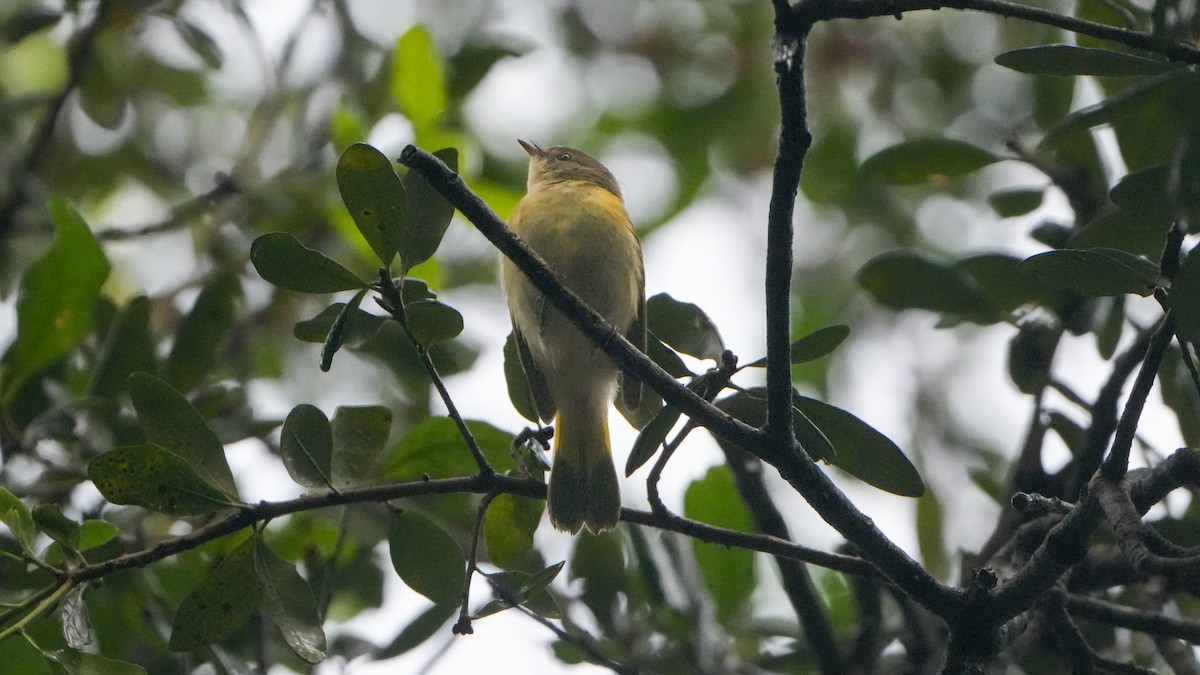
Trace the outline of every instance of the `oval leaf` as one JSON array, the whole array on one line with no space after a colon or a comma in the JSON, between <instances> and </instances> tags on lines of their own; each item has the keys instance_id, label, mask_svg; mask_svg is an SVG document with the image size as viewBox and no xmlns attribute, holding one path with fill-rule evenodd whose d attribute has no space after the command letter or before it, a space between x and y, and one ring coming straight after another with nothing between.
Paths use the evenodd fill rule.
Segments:
<instances>
[{"instance_id":1,"label":"oval leaf","mask_svg":"<svg viewBox=\"0 0 1200 675\"><path fill-rule=\"evenodd\" d=\"M1159 277L1157 265L1143 258L1115 249L1098 249L1064 249L1037 254L1023 261L1019 268L1035 273L1055 285L1086 296L1106 296L1130 293L1145 296L1152 294Z\"/></svg>"},{"instance_id":2,"label":"oval leaf","mask_svg":"<svg viewBox=\"0 0 1200 675\"><path fill-rule=\"evenodd\" d=\"M301 404L292 409L285 419L281 433L280 450L284 464L289 474L298 484L312 488L332 488L332 472L333 440L331 424L325 414L313 405Z\"/></svg>"},{"instance_id":3,"label":"oval leaf","mask_svg":"<svg viewBox=\"0 0 1200 675\"><path fill-rule=\"evenodd\" d=\"M138 296L131 299L113 322L106 337L87 389L89 396L114 397L125 390L129 375L135 372L157 372L154 350L155 342L150 330L151 300L145 296Z\"/></svg>"},{"instance_id":4,"label":"oval leaf","mask_svg":"<svg viewBox=\"0 0 1200 675\"><path fill-rule=\"evenodd\" d=\"M408 207L404 188L386 156L370 145L356 142L345 150L339 159L336 171L337 182L342 199L357 227L383 265L389 266L398 249L400 233L407 225Z\"/></svg>"},{"instance_id":5,"label":"oval leaf","mask_svg":"<svg viewBox=\"0 0 1200 675\"><path fill-rule=\"evenodd\" d=\"M267 281L282 288L309 293L328 293L366 287L365 283L349 270L321 253L304 246L289 233L273 232L258 237L253 243L251 249L251 260L258 274Z\"/></svg>"},{"instance_id":6,"label":"oval leaf","mask_svg":"<svg viewBox=\"0 0 1200 675\"><path fill-rule=\"evenodd\" d=\"M720 360L725 349L725 345L716 327L708 316L696 304L678 301L666 293L660 293L646 300L646 310L649 330L658 339L680 352L702 359Z\"/></svg>"},{"instance_id":7,"label":"oval leaf","mask_svg":"<svg viewBox=\"0 0 1200 675\"><path fill-rule=\"evenodd\" d=\"M145 373L135 373L129 379L130 396L148 442L161 446L182 458L204 479L227 494L237 497L237 489L224 453L223 445L201 416L190 404L185 397L164 381Z\"/></svg>"},{"instance_id":8,"label":"oval leaf","mask_svg":"<svg viewBox=\"0 0 1200 675\"><path fill-rule=\"evenodd\" d=\"M1003 218L1009 218L1028 214L1041 206L1044 195L1044 189L1021 189L1000 191L992 194L986 199L999 216Z\"/></svg>"},{"instance_id":9,"label":"oval leaf","mask_svg":"<svg viewBox=\"0 0 1200 675\"><path fill-rule=\"evenodd\" d=\"M390 520L388 536L391 559L394 569L406 585L437 604L452 605L460 602L465 576L465 558L457 543L443 530L426 517L410 510L394 512Z\"/></svg>"},{"instance_id":10,"label":"oval leaf","mask_svg":"<svg viewBox=\"0 0 1200 675\"><path fill-rule=\"evenodd\" d=\"M237 501L201 478L184 459L160 446L148 444L118 448L98 456L90 462L88 469L89 476L103 496L111 503L135 505L173 515L198 515L234 505Z\"/></svg>"},{"instance_id":11,"label":"oval leaf","mask_svg":"<svg viewBox=\"0 0 1200 675\"><path fill-rule=\"evenodd\" d=\"M285 561L272 552L261 539L254 537L254 567L263 590L262 606L266 615L280 630L288 644L299 657L308 663L315 664L324 660L327 647L326 637L323 631L315 600L309 584L298 574L294 566Z\"/></svg>"},{"instance_id":12,"label":"oval leaf","mask_svg":"<svg viewBox=\"0 0 1200 675\"><path fill-rule=\"evenodd\" d=\"M753 554L750 550L713 545L693 539L693 549L704 581L716 605L718 617L725 621L730 620L748 599L756 583ZM735 486L732 474L727 466L719 465L709 469L705 476L689 485L684 495L684 514L687 518L729 529L747 531L752 530L752 519Z\"/></svg>"},{"instance_id":13,"label":"oval leaf","mask_svg":"<svg viewBox=\"0 0 1200 675\"><path fill-rule=\"evenodd\" d=\"M1181 265L1174 279L1170 295L1170 307L1176 322L1176 333L1180 339L1193 342L1200 341L1200 249L1194 248Z\"/></svg>"},{"instance_id":14,"label":"oval leaf","mask_svg":"<svg viewBox=\"0 0 1200 675\"><path fill-rule=\"evenodd\" d=\"M866 482L888 492L902 496L919 497L924 493L925 487L919 473L896 444L881 433L849 412L817 400L798 395L793 398L795 406L823 432L837 451L837 467Z\"/></svg>"},{"instance_id":15,"label":"oval leaf","mask_svg":"<svg viewBox=\"0 0 1200 675\"><path fill-rule=\"evenodd\" d=\"M843 325L835 325L819 329L793 342L790 349L791 364L799 364L813 361L823 357L834 351L850 335L850 327ZM767 361L765 357L750 364L745 367L765 367Z\"/></svg>"},{"instance_id":16,"label":"oval leaf","mask_svg":"<svg viewBox=\"0 0 1200 675\"><path fill-rule=\"evenodd\" d=\"M175 333L175 340L164 368L164 379L179 391L188 391L194 388L210 371L215 359L217 350L234 323L237 302L241 295L241 285L237 278L228 274L220 274L201 291L191 310L181 323Z\"/></svg>"},{"instance_id":17,"label":"oval leaf","mask_svg":"<svg viewBox=\"0 0 1200 675\"><path fill-rule=\"evenodd\" d=\"M447 105L446 88L442 62L431 36L424 26L417 24L398 39L392 63L391 93L394 99L416 128L424 127L437 121L443 113Z\"/></svg>"},{"instance_id":18,"label":"oval leaf","mask_svg":"<svg viewBox=\"0 0 1200 675\"><path fill-rule=\"evenodd\" d=\"M30 551L37 530L31 513L22 501L7 489L0 487L0 522L7 526L24 550Z\"/></svg>"},{"instance_id":19,"label":"oval leaf","mask_svg":"<svg viewBox=\"0 0 1200 675\"><path fill-rule=\"evenodd\" d=\"M446 417L430 417L415 425L392 449L384 461L381 473L384 478L402 480L420 478L425 475L434 478L445 478L470 474L478 470L454 421ZM514 464L509 451L513 436L485 422L468 420L467 425L489 462L496 467L510 467Z\"/></svg>"},{"instance_id":20,"label":"oval leaf","mask_svg":"<svg viewBox=\"0 0 1200 675\"><path fill-rule=\"evenodd\" d=\"M51 246L43 256L28 267L23 275L16 305L17 337L4 356L6 371L0 392L6 400L14 395L27 378L50 365L75 347L88 333L101 288L111 268L103 250L85 221L64 200L54 199L49 203L49 212L55 227L55 237Z\"/></svg>"},{"instance_id":21,"label":"oval leaf","mask_svg":"<svg viewBox=\"0 0 1200 675\"><path fill-rule=\"evenodd\" d=\"M898 309L925 309L991 324L1001 317L984 292L972 278L960 270L915 252L896 251L883 254L869 261L858 273L857 281L877 301L886 306Z\"/></svg>"},{"instance_id":22,"label":"oval leaf","mask_svg":"<svg viewBox=\"0 0 1200 675\"><path fill-rule=\"evenodd\" d=\"M333 441L332 476L334 487L339 489L360 485L368 478L372 477L391 430L392 414L389 408L382 406L342 406L337 408L331 424Z\"/></svg>"},{"instance_id":23,"label":"oval leaf","mask_svg":"<svg viewBox=\"0 0 1200 675\"><path fill-rule=\"evenodd\" d=\"M672 405L664 405L645 427L639 433L630 452L625 468L625 476L629 477L650 459L662 445L682 413Z\"/></svg>"},{"instance_id":24,"label":"oval leaf","mask_svg":"<svg viewBox=\"0 0 1200 675\"><path fill-rule=\"evenodd\" d=\"M254 539L248 538L228 553L182 601L173 623L169 646L173 651L190 651L219 641L237 632L257 609L264 592L263 585L255 571L254 552Z\"/></svg>"},{"instance_id":25,"label":"oval leaf","mask_svg":"<svg viewBox=\"0 0 1200 675\"><path fill-rule=\"evenodd\" d=\"M1057 44L1014 50L997 55L994 60L996 64L1022 73L1063 76L1087 75L1105 77L1150 75L1173 69L1173 64L1149 59L1131 54L1107 50L1063 44Z\"/></svg>"},{"instance_id":26,"label":"oval leaf","mask_svg":"<svg viewBox=\"0 0 1200 675\"><path fill-rule=\"evenodd\" d=\"M420 300L405 306L404 311L406 324L416 342L426 347L436 343L452 339L462 332L464 324L461 314L455 309L436 300Z\"/></svg>"},{"instance_id":27,"label":"oval leaf","mask_svg":"<svg viewBox=\"0 0 1200 675\"><path fill-rule=\"evenodd\" d=\"M866 159L860 169L866 176L892 184L903 185L926 183L936 183L946 178L964 175L1001 160L1002 158L965 142L940 137L907 141L887 148Z\"/></svg>"},{"instance_id":28,"label":"oval leaf","mask_svg":"<svg viewBox=\"0 0 1200 675\"><path fill-rule=\"evenodd\" d=\"M492 563L503 569L513 569L521 566L526 562L533 547L533 536L540 522L546 501L509 494L499 494L491 503L487 511L483 534L488 556Z\"/></svg>"},{"instance_id":29,"label":"oval leaf","mask_svg":"<svg viewBox=\"0 0 1200 675\"><path fill-rule=\"evenodd\" d=\"M455 207L432 187L420 172L408 171L401 181L407 195L409 216L400 230L397 243L404 274L413 267L429 259L436 251L453 217ZM458 152L453 148L444 148L433 153L453 171L457 171Z\"/></svg>"}]
</instances>

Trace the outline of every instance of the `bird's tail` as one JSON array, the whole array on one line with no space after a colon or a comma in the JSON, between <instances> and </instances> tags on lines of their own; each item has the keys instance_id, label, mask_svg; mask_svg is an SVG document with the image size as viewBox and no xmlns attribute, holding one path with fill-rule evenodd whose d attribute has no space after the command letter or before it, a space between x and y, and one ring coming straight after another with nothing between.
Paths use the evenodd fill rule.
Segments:
<instances>
[{"instance_id":1,"label":"bird's tail","mask_svg":"<svg viewBox=\"0 0 1200 675\"><path fill-rule=\"evenodd\" d=\"M563 407L556 417L556 436L555 455L549 483L548 510L551 524L560 531L575 533L585 526L594 534L613 529L619 521L621 505L618 481L612 458L607 421L607 402L602 399L599 403Z\"/></svg>"}]
</instances>

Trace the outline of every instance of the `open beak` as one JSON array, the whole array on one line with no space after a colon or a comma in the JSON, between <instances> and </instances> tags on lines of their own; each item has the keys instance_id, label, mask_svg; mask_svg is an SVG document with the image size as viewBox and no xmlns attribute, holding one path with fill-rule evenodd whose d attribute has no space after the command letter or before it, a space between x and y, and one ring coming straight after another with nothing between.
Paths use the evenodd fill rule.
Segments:
<instances>
[{"instance_id":1,"label":"open beak","mask_svg":"<svg viewBox=\"0 0 1200 675\"><path fill-rule=\"evenodd\" d=\"M518 142L531 157L540 157L544 156L544 151L536 144L522 139L518 139Z\"/></svg>"}]
</instances>

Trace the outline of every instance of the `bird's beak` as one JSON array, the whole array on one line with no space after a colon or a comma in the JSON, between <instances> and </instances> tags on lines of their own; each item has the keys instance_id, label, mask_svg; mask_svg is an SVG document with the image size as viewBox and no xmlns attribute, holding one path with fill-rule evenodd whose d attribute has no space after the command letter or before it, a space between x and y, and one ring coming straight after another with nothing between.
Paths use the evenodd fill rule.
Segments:
<instances>
[{"instance_id":1,"label":"bird's beak","mask_svg":"<svg viewBox=\"0 0 1200 675\"><path fill-rule=\"evenodd\" d=\"M540 157L544 156L544 151L536 144L522 139L518 139L518 142L531 157Z\"/></svg>"}]
</instances>

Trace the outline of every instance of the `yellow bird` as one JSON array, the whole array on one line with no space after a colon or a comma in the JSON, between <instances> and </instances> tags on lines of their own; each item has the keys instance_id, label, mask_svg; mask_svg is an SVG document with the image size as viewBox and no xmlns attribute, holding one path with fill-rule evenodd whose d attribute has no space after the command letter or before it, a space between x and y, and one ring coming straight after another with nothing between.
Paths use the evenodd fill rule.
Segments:
<instances>
[{"instance_id":1,"label":"yellow bird","mask_svg":"<svg viewBox=\"0 0 1200 675\"><path fill-rule=\"evenodd\" d=\"M555 418L556 434L553 466L549 483L548 514L554 528L575 534L582 526L595 533L613 529L619 521L621 502L607 426L608 405L619 385L624 405L636 409L641 387L632 377L627 383L613 363L533 286L521 270L505 258L503 276L516 341L541 419ZM527 191L509 218L510 228L546 261L559 280L644 352L646 336L644 270L640 244L613 174L594 158L581 151L561 145L544 149L521 139L520 144L530 156Z\"/></svg>"}]
</instances>

